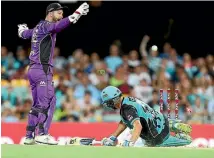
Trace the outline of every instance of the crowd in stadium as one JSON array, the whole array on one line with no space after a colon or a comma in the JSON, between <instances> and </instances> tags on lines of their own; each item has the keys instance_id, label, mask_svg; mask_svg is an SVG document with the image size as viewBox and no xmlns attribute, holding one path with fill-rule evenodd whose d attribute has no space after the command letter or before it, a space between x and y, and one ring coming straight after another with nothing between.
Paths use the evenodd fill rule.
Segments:
<instances>
[{"instance_id":1,"label":"crowd in stadium","mask_svg":"<svg viewBox=\"0 0 214 158\"><path fill-rule=\"evenodd\" d=\"M192 123L214 123L214 65L214 55L208 54L204 57L200 57L193 59L190 54L183 52L178 52L167 41L163 46L163 51L159 51L160 49L154 45L148 49L149 36L144 36L138 50L132 50L129 52L123 52L120 41L113 42L109 49L109 54L102 60L98 53L94 52L90 54L85 54L83 49L76 49L71 56L67 58L63 57L63 52L60 52L60 48L56 47L54 53L54 80L55 92L57 99L56 107L53 119L55 121L90 122L99 122L103 121L107 122L120 121L119 111L114 112L104 109L101 104L100 91L108 85L112 85L117 87L123 92L124 96L134 96L140 99L155 109L159 110L159 90L164 89L163 97L164 101L164 113L167 113L167 98L166 89L171 88L171 100L170 104L171 112L171 118L175 118L175 111L174 90L179 88L179 118L185 122ZM7 122L11 122L26 121L32 102L31 91L26 73L28 68L29 61L28 56L29 52L20 46L17 49L16 53L9 52L5 46L1 46L1 99L2 121Z\"/></svg>"}]
</instances>

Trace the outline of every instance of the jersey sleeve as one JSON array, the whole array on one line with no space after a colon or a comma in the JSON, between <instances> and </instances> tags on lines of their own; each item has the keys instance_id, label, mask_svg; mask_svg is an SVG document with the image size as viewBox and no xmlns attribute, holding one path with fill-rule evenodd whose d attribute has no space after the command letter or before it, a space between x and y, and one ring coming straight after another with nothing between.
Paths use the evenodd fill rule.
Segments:
<instances>
[{"instance_id":1,"label":"jersey sleeve","mask_svg":"<svg viewBox=\"0 0 214 158\"><path fill-rule=\"evenodd\" d=\"M43 31L45 34L52 33L56 33L60 32L71 24L71 22L70 22L68 17L65 18L55 23L50 23L46 22L43 26Z\"/></svg>"},{"instance_id":2,"label":"jersey sleeve","mask_svg":"<svg viewBox=\"0 0 214 158\"><path fill-rule=\"evenodd\" d=\"M30 39L31 38L33 33L33 29L29 29L27 30L26 30L21 33L21 37L24 39Z\"/></svg>"},{"instance_id":3,"label":"jersey sleeve","mask_svg":"<svg viewBox=\"0 0 214 158\"><path fill-rule=\"evenodd\" d=\"M123 119L129 122L130 122L131 125L133 125L133 123L135 120L139 120L140 119L137 113L137 111L133 106L125 104L123 104L123 108L121 109L122 111L122 115Z\"/></svg>"}]
</instances>

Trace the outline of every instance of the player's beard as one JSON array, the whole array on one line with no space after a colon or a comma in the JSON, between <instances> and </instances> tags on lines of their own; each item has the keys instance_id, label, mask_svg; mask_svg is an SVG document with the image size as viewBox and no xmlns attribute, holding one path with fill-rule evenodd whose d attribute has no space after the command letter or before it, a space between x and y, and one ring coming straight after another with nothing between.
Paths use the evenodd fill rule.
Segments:
<instances>
[{"instance_id":1,"label":"player's beard","mask_svg":"<svg viewBox=\"0 0 214 158\"><path fill-rule=\"evenodd\" d=\"M62 19L56 17L55 15L53 18L54 23L55 22L56 22Z\"/></svg>"}]
</instances>

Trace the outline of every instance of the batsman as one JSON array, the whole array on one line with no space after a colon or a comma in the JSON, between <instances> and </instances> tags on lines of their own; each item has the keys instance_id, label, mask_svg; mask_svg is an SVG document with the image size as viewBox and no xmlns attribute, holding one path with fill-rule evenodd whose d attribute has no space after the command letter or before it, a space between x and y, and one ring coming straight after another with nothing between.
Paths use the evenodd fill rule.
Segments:
<instances>
[{"instance_id":1,"label":"batsman","mask_svg":"<svg viewBox=\"0 0 214 158\"><path fill-rule=\"evenodd\" d=\"M192 129L190 125L182 123L176 120L169 120L161 113L153 109L142 101L136 98L132 97L122 97L121 91L117 88L112 86L108 86L101 92L102 104L106 107L115 110L120 109L121 120L116 130L107 138L102 139L102 145L107 146L113 146L117 145L117 138L127 127L132 130L132 134L130 140L124 140L118 144L125 147L133 146L138 138L142 138L145 142L145 146L154 147L163 147L178 146L182 146L189 145L192 141L189 135ZM174 132L175 136L170 135L170 132Z\"/></svg>"},{"instance_id":2,"label":"batsman","mask_svg":"<svg viewBox=\"0 0 214 158\"><path fill-rule=\"evenodd\" d=\"M56 35L71 24L75 24L79 19L82 15L86 15L89 11L89 6L87 3L83 3L73 14L67 17L63 18L63 9L66 7L62 7L59 3L52 3L47 7L46 12L46 16L45 20L41 20L33 29L29 29L26 24L22 24L18 25L18 37L25 39L31 39L31 51L29 56L30 62L28 72L28 76L32 92L33 104L31 109L28 115L28 123L26 129L26 138L23 144L30 145L35 144L35 142L43 144L55 145L57 143L51 135L49 135L49 129L51 124L56 102L53 83L53 55L56 39ZM38 126L38 135L35 135L35 130Z\"/></svg>"}]
</instances>

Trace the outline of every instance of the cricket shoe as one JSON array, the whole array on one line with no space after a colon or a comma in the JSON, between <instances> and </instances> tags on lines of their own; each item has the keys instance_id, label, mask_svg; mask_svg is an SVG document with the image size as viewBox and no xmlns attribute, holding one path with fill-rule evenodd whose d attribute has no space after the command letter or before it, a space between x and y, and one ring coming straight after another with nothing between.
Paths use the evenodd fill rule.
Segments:
<instances>
[{"instance_id":1,"label":"cricket shoe","mask_svg":"<svg viewBox=\"0 0 214 158\"><path fill-rule=\"evenodd\" d=\"M174 136L180 139L188 140L188 141L192 142L192 140L191 136L187 135L189 134L182 133L178 133Z\"/></svg>"},{"instance_id":2,"label":"cricket shoe","mask_svg":"<svg viewBox=\"0 0 214 158\"><path fill-rule=\"evenodd\" d=\"M49 135L39 135L35 137L36 144L37 143L51 145L57 145L58 143L52 136L48 134Z\"/></svg>"},{"instance_id":3,"label":"cricket shoe","mask_svg":"<svg viewBox=\"0 0 214 158\"><path fill-rule=\"evenodd\" d=\"M183 123L180 122L176 120L170 120L169 122L170 130L171 132L180 133L190 134L192 130L192 129L191 125L190 125Z\"/></svg>"},{"instance_id":4,"label":"cricket shoe","mask_svg":"<svg viewBox=\"0 0 214 158\"><path fill-rule=\"evenodd\" d=\"M32 138L25 138L24 143L26 145L32 145L36 144L35 140Z\"/></svg>"}]
</instances>

